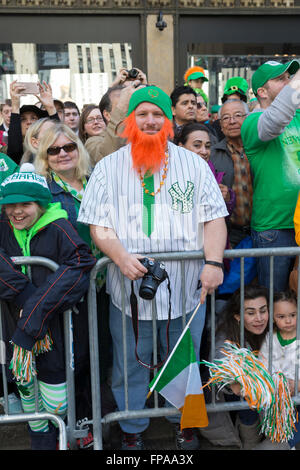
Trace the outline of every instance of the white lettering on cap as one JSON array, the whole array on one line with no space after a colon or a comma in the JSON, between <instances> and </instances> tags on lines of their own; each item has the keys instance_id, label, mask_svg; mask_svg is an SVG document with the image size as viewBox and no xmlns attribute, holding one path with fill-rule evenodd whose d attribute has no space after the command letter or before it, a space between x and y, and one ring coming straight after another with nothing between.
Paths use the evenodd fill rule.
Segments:
<instances>
[{"instance_id":1,"label":"white lettering on cap","mask_svg":"<svg viewBox=\"0 0 300 470\"><path fill-rule=\"evenodd\" d=\"M24 182L35 183L42 185L44 188L48 188L47 182L45 178L43 176L35 174L36 173L14 173L5 179L1 184L2 188L9 184L16 181L26 183Z\"/></svg>"},{"instance_id":2,"label":"white lettering on cap","mask_svg":"<svg viewBox=\"0 0 300 470\"><path fill-rule=\"evenodd\" d=\"M283 65L276 61L269 61L265 63L272 66L274 66Z\"/></svg>"}]
</instances>

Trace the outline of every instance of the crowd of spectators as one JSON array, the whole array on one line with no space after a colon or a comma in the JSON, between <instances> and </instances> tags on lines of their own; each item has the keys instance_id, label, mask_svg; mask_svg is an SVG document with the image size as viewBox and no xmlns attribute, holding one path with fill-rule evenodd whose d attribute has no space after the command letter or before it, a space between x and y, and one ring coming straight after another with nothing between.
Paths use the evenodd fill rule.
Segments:
<instances>
[{"instance_id":1,"label":"crowd of spectators","mask_svg":"<svg viewBox=\"0 0 300 470\"><path fill-rule=\"evenodd\" d=\"M249 247L265 249L270 248L295 247L299 245L300 177L300 117L299 104L300 78L299 63L294 60L284 64L273 62L264 63L253 75L251 85L243 77L232 77L225 85L219 104L209 102L202 85L209 80L200 66L186 70L183 82L170 93L173 132L170 140L173 145L196 155L212 173L224 204L223 212L227 229L226 249L237 249L246 239ZM11 214L8 206L26 204L30 201L39 202L41 188L45 183L52 203L56 204L66 220L59 229L65 236L57 234L53 227L53 243L62 243L57 248L56 258L64 274L74 270L82 276L75 296L70 295L72 276L61 287L76 304L74 331L79 333L77 340L82 345L76 356L76 407L78 420L91 419L91 409L86 292L88 285L82 281L98 259L107 253L100 249L92 230L79 216L86 188L100 162L127 145L124 124L134 92L149 86L145 73L137 68L135 77L123 68L113 83L97 103L88 103L80 110L75 102L62 102L53 97L50 84L40 82L36 105L21 104L24 88L15 80L10 85L10 97L0 108L2 123L0 130L0 180L3 184L0 245L1 258L8 264L9 257L25 253L17 235L18 231L30 231L31 226L22 225L23 212ZM290 343L296 340L296 324L291 312L297 303L297 293L282 295L297 289L297 263L292 255L275 257L272 278L268 256L257 257L256 276L249 280L244 294L245 344L252 350L259 350L263 346L263 355L269 350L265 345L269 323L268 316L270 277L274 287L276 307L287 307L282 313L291 326L278 324L276 340L282 355L288 349L286 361L291 361ZM65 298L59 305L60 292L52 294L53 304L42 306L48 279L37 269L23 286L21 278L28 275L26 269L15 267L16 279L8 269L4 282L13 285L16 292L0 290L0 298L5 304L5 311L14 318L6 332L15 344L26 349L26 340L15 334L31 315L32 304L39 304L42 325L53 320L42 316L45 311L61 312L69 303ZM294 441L281 446L261 440L258 428L259 418L255 412L247 410L233 417L226 413L213 413L208 426L199 431L215 445L235 445L242 448L291 449L297 442L297 432ZM101 375L102 415L116 410L117 405L109 387L114 357L109 323L111 298L104 272L97 277L97 295ZM235 289L224 294L215 286L218 314L217 358L225 339L240 343L240 292ZM51 371L52 364L37 362L43 372L41 379L42 410L51 393L57 393L62 403L66 399L63 393L49 387L66 382L59 368ZM33 448L54 448L56 438L51 424L36 421L29 425ZM31 411L29 399L10 374L9 393L12 405L21 396L24 411ZM196 434L177 431L177 440L183 449L198 449L199 443ZM200 353L203 359L211 358L208 320L204 329ZM122 447L131 450L142 448L139 439L127 439L140 433L126 431L127 440ZM45 252L36 251L33 244L27 253L51 257L52 252L44 241ZM223 394L223 401L238 400L239 391L232 385L231 394ZM70 239L78 247L80 259L76 265L73 251L68 245ZM224 276L230 276L232 267L230 260L224 259ZM291 393L297 393L294 377L290 372ZM31 185L27 192L25 179L16 175L27 174ZM16 183L18 198L9 198ZM45 212L37 213L35 222L49 214ZM52 281L60 286L62 281L58 273ZM34 238L41 242L42 235L38 231ZM86 445L92 445L92 436L90 432ZM58 323L55 339L61 334ZM35 200L29 191L39 193ZM35 181L34 174L42 177L41 181ZM250 100L249 87L255 96ZM66 403L61 409L61 414L65 413ZM284 362L275 365L284 369ZM210 307L208 302L205 308L209 314ZM43 339L38 333L34 338ZM58 219L56 214L50 223Z\"/></svg>"}]
</instances>

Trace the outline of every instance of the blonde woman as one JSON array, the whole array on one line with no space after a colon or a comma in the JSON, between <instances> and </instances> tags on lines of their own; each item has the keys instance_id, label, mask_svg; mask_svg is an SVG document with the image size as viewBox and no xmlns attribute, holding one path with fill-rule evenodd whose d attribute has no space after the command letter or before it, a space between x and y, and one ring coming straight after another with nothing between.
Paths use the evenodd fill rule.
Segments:
<instances>
[{"instance_id":1,"label":"blonde woman","mask_svg":"<svg viewBox=\"0 0 300 470\"><path fill-rule=\"evenodd\" d=\"M90 162L89 155L79 137L66 125L62 123L58 123L53 125L45 131L38 145L38 149L35 160L35 167L37 172L47 178L49 188L55 202L61 202L63 208L68 212L69 220L82 238L90 245L89 227L77 223L77 216L85 187L90 173Z\"/></svg>"},{"instance_id":2,"label":"blonde woman","mask_svg":"<svg viewBox=\"0 0 300 470\"><path fill-rule=\"evenodd\" d=\"M36 154L38 149L39 143L45 131L53 125L55 125L55 121L49 118L45 117L45 118L40 119L32 124L28 129L25 136L24 143L24 153L21 160L20 164L26 163L30 163L34 164Z\"/></svg>"}]
</instances>

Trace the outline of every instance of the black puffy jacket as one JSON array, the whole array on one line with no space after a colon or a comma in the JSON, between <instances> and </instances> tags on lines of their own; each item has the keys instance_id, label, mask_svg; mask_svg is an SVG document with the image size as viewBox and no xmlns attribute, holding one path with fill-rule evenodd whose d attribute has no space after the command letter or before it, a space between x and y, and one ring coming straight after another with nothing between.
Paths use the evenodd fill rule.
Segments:
<instances>
[{"instance_id":1,"label":"black puffy jacket","mask_svg":"<svg viewBox=\"0 0 300 470\"><path fill-rule=\"evenodd\" d=\"M23 310L21 318L17 319L16 328L12 338L14 343L26 349L31 350L36 341L44 337L49 330L53 341L53 351L36 356L36 363L39 379L49 383L59 383L65 380L63 318L63 312L76 305L79 313L73 313L74 347L76 351L77 361L81 361L83 352L86 348L81 339L83 334L85 345L88 338L87 327L87 312L80 301L87 291L89 286L89 273L96 261L92 255L88 246L78 235L69 221L62 218L57 219L46 225L30 240L30 255L48 258L59 265L58 269L54 272L45 267L37 265L31 266L31 280L22 271L21 267L13 263L11 257L24 255L14 235L13 229L10 222L3 216L0 221L0 299L12 302L19 308Z\"/></svg>"}]
</instances>

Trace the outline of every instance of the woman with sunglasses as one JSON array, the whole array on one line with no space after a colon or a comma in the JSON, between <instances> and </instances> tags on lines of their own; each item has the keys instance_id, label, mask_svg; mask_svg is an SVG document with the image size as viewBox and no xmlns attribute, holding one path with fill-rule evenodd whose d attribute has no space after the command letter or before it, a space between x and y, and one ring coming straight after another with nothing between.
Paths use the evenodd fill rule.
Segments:
<instances>
[{"instance_id":1,"label":"woman with sunglasses","mask_svg":"<svg viewBox=\"0 0 300 470\"><path fill-rule=\"evenodd\" d=\"M47 129L40 140L35 160L35 167L37 172L47 178L49 188L53 196L54 202L61 202L63 208L68 212L69 220L85 241L87 241L88 229L77 223L77 214L90 171L90 161L89 156L83 144L77 135L66 125L62 123L57 123Z\"/></svg>"},{"instance_id":2,"label":"woman with sunglasses","mask_svg":"<svg viewBox=\"0 0 300 470\"><path fill-rule=\"evenodd\" d=\"M54 202L61 202L62 208L67 211L69 220L80 236L90 247L94 255L99 259L102 255L95 247L90 236L89 226L76 222L83 194L91 171L90 158L88 153L79 137L66 125L62 123L57 123L45 131L40 141L35 161L36 172L46 177ZM101 362L101 389L109 403L102 403L104 410L112 411L110 403L111 399L106 382L110 360L110 337L107 333L108 329L108 312L109 300L106 293L105 280L105 274L100 273L97 279L97 301L99 316L98 322L99 328L99 355ZM90 386L89 365L84 362L79 369L79 376L77 373L77 385L75 382L76 399L80 404L80 416L76 416L82 420L86 417L91 420L90 399L88 392ZM88 326L86 325L84 338L85 344L81 346L88 351ZM80 308L86 308L86 302L81 302Z\"/></svg>"},{"instance_id":3,"label":"woman with sunglasses","mask_svg":"<svg viewBox=\"0 0 300 470\"><path fill-rule=\"evenodd\" d=\"M218 140L218 138L216 132L209 119L209 114L206 101L204 99L202 95L198 94L197 99L196 122L203 124L208 128L211 134L212 145L216 144Z\"/></svg>"},{"instance_id":4,"label":"woman with sunglasses","mask_svg":"<svg viewBox=\"0 0 300 470\"><path fill-rule=\"evenodd\" d=\"M105 127L105 123L103 119L102 115L98 106L92 104L86 106L83 110L80 117L79 128L79 136L84 144L88 138L94 136L98 136L102 132Z\"/></svg>"}]
</instances>

